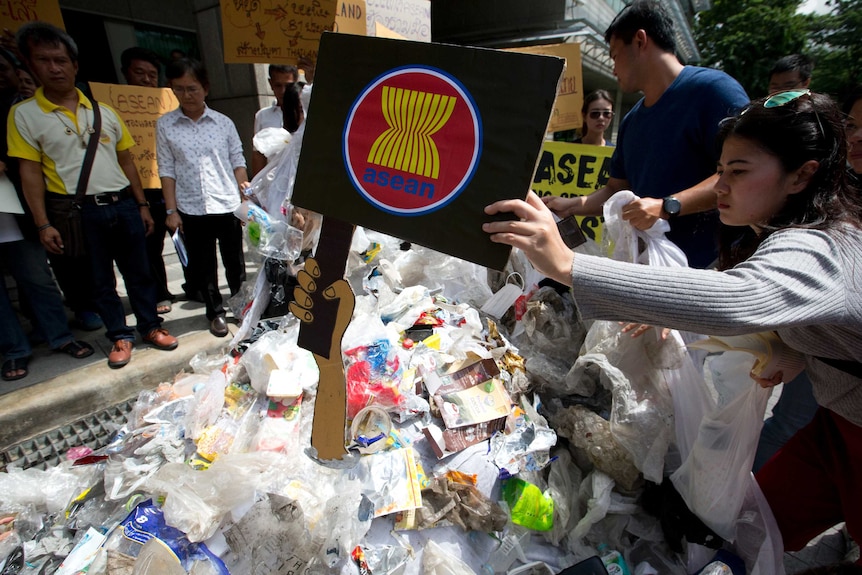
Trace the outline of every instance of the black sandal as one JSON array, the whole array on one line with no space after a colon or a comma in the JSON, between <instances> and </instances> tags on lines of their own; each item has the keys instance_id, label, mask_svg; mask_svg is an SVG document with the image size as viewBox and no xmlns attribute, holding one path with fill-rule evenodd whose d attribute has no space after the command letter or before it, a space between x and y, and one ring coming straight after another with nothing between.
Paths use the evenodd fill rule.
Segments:
<instances>
[{"instance_id":1,"label":"black sandal","mask_svg":"<svg viewBox=\"0 0 862 575\"><path fill-rule=\"evenodd\" d=\"M82 359L88 357L94 353L94 348L87 343L82 341L77 341L73 340L56 349L56 351L64 353L76 359Z\"/></svg>"},{"instance_id":2,"label":"black sandal","mask_svg":"<svg viewBox=\"0 0 862 575\"><path fill-rule=\"evenodd\" d=\"M21 379L30 374L28 368L30 357L24 357L22 358L10 359L5 361L2 365L2 381L13 381ZM15 375L8 375L19 370L24 372L23 374Z\"/></svg>"}]
</instances>

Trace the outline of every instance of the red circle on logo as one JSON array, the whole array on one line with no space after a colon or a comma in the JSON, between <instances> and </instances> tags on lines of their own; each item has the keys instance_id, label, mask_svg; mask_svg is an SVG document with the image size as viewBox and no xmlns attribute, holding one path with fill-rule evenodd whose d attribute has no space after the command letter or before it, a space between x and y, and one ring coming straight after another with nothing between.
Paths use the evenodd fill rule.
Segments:
<instances>
[{"instance_id":1,"label":"red circle on logo","mask_svg":"<svg viewBox=\"0 0 862 575\"><path fill-rule=\"evenodd\" d=\"M373 81L353 103L345 128L343 142L345 164L353 184L364 198L381 210L401 215L419 215L439 209L456 198L472 177L478 164L481 147L481 123L475 104L466 89L452 77L437 69L416 66L389 71Z\"/></svg>"}]
</instances>

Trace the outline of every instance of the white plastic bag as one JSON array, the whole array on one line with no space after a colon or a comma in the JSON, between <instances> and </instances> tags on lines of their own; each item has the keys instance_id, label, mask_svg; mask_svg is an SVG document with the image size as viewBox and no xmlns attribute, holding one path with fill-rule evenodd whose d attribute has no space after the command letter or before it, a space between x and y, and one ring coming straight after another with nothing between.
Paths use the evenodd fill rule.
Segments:
<instances>
[{"instance_id":1,"label":"white plastic bag","mask_svg":"<svg viewBox=\"0 0 862 575\"><path fill-rule=\"evenodd\" d=\"M683 464L671 477L674 484L692 511L720 536L731 541L735 539L735 523L744 499L769 393L752 382L747 391L741 393L728 405L709 414L702 420L697 438L688 457Z\"/></svg>"}]
</instances>

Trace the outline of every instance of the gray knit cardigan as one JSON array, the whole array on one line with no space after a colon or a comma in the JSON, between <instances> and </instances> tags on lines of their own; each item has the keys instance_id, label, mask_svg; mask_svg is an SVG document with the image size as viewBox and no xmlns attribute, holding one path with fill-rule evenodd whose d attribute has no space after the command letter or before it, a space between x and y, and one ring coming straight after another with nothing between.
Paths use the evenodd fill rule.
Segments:
<instances>
[{"instance_id":1,"label":"gray knit cardigan","mask_svg":"<svg viewBox=\"0 0 862 575\"><path fill-rule=\"evenodd\" d=\"M750 258L727 271L656 267L630 264L599 257L575 255L572 268L573 292L582 318L640 322L710 335L732 335L775 330L785 343L805 354L808 374L818 403L862 427L862 379L821 361L817 357L862 362L862 230L844 227L839 230L826 231L787 229L774 233L764 241Z\"/></svg>"}]
</instances>

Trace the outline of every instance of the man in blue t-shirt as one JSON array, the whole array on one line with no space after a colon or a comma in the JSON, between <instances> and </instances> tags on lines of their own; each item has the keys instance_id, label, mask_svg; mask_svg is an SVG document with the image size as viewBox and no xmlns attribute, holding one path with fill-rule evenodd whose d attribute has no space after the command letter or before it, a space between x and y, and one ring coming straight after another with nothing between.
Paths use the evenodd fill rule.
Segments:
<instances>
[{"instance_id":1,"label":"man in blue t-shirt","mask_svg":"<svg viewBox=\"0 0 862 575\"><path fill-rule=\"evenodd\" d=\"M737 112L750 101L741 85L725 73L716 70L682 65L675 55L675 44L672 19L657 0L636 0L618 14L605 33L619 86L625 93L643 92L644 96L622 121L611 165L610 177L606 186L589 195L572 198L544 197L546 204L559 215L601 215L604 202L619 190L630 189L641 198L624 207L622 216L639 229L649 229L660 217L669 220L671 230L667 236L685 251L691 267L708 267L716 259L718 222L713 187L717 180L715 171L718 155L715 140L720 120Z\"/></svg>"}]
</instances>

